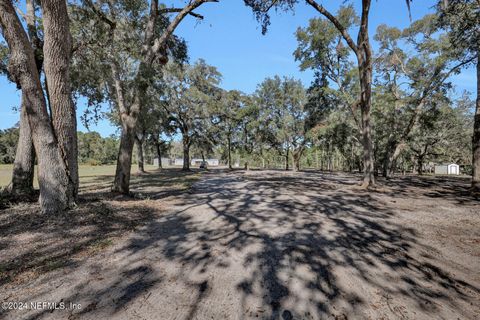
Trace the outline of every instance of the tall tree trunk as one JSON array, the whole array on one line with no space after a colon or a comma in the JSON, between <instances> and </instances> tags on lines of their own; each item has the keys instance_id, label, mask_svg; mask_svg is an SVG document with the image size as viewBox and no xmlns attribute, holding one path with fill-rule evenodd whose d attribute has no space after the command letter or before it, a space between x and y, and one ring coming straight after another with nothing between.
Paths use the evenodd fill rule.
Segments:
<instances>
[{"instance_id":1,"label":"tall tree trunk","mask_svg":"<svg viewBox=\"0 0 480 320\"><path fill-rule=\"evenodd\" d=\"M394 172L395 174L395 169L397 164L397 160L399 156L405 147L406 145L403 141L401 142L396 144L393 153L390 155L389 160L389 176L393 176Z\"/></svg>"},{"instance_id":2,"label":"tall tree trunk","mask_svg":"<svg viewBox=\"0 0 480 320\"><path fill-rule=\"evenodd\" d=\"M390 168L390 164L389 162L392 151L391 146L392 146L391 141L391 137L389 137L385 149L385 153L383 154L381 167L382 169L382 176L386 178L389 178Z\"/></svg>"},{"instance_id":3,"label":"tall tree trunk","mask_svg":"<svg viewBox=\"0 0 480 320\"><path fill-rule=\"evenodd\" d=\"M14 165L13 167L12 180L10 191L15 197L27 197L33 194L34 167L35 161L35 154L30 127L27 113L25 103L22 96L21 116L19 138L16 151Z\"/></svg>"},{"instance_id":4,"label":"tall tree trunk","mask_svg":"<svg viewBox=\"0 0 480 320\"><path fill-rule=\"evenodd\" d=\"M158 159L158 168L162 168L162 163L161 158L162 160L161 146L160 141L159 143L158 138L155 142L157 155Z\"/></svg>"},{"instance_id":5,"label":"tall tree trunk","mask_svg":"<svg viewBox=\"0 0 480 320\"><path fill-rule=\"evenodd\" d=\"M166 54L168 45L167 43L173 33L183 19L191 12L207 1L202 1L198 0L188 3L172 20L159 37L155 38L156 33L155 28L159 11L157 0L154 0L150 2L150 15L145 29L142 53L140 62L133 83L135 84L132 90L133 103L130 108L126 107L121 77L120 67L114 57L110 63L115 84L116 98L120 113L120 117L122 124L122 130L120 146L117 162L116 174L112 188L112 192L119 192L128 194L135 129L138 116L142 110L142 99L145 95L149 86L148 78L151 71L151 63L159 63L164 66L168 61ZM110 27L111 42L115 44L115 33L116 23L101 16L102 21L107 20ZM184 167L189 168L189 164L184 162Z\"/></svg>"},{"instance_id":6,"label":"tall tree trunk","mask_svg":"<svg viewBox=\"0 0 480 320\"><path fill-rule=\"evenodd\" d=\"M375 184L373 151L373 144L371 134L370 116L371 100L372 65L370 58L365 59L367 60L361 62L359 66L361 95L361 110L362 132L363 155L364 167L364 174L362 187L367 188ZM365 45L366 51L370 51L369 45ZM367 56L371 56L371 52L364 54ZM368 34L364 36L368 38Z\"/></svg>"},{"instance_id":7,"label":"tall tree trunk","mask_svg":"<svg viewBox=\"0 0 480 320\"><path fill-rule=\"evenodd\" d=\"M417 167L418 173L418 175L423 175L423 163L424 157L423 155L419 155L417 159L417 163L418 169Z\"/></svg>"},{"instance_id":8,"label":"tall tree trunk","mask_svg":"<svg viewBox=\"0 0 480 320\"><path fill-rule=\"evenodd\" d=\"M332 158L333 156L330 150L327 151L326 167L326 171L332 171Z\"/></svg>"},{"instance_id":9,"label":"tall tree trunk","mask_svg":"<svg viewBox=\"0 0 480 320\"><path fill-rule=\"evenodd\" d=\"M120 145L118 154L117 159L116 170L114 182L111 191L129 195L129 186L131 169L132 155L134 143L134 137L135 135L134 130L133 119L126 115L125 114L122 123L122 128L120 140Z\"/></svg>"},{"instance_id":10,"label":"tall tree trunk","mask_svg":"<svg viewBox=\"0 0 480 320\"><path fill-rule=\"evenodd\" d=\"M12 4L11 0L0 0L0 23L4 37L10 48L9 73L17 84L22 90L22 98L28 118L39 166L38 175L40 190L40 196L39 200L42 212L53 213L60 212L68 208L72 203L70 196L70 183L66 165L57 141L56 135L52 127L35 61L34 52ZM52 22L60 22L52 16L47 2L44 19L48 20L44 26L46 35L45 43L52 41L51 34ZM59 14L66 14L65 10ZM61 22L65 17L60 17Z\"/></svg>"},{"instance_id":11,"label":"tall tree trunk","mask_svg":"<svg viewBox=\"0 0 480 320\"><path fill-rule=\"evenodd\" d=\"M124 194L129 194L129 187L131 168L133 145L134 147L134 136L133 129L127 127L122 129L120 140L120 144L119 151L117 159L116 172L114 182L112 189L113 192L118 192Z\"/></svg>"},{"instance_id":12,"label":"tall tree trunk","mask_svg":"<svg viewBox=\"0 0 480 320\"><path fill-rule=\"evenodd\" d=\"M292 151L293 159L293 170L297 172L300 171L300 162L301 156L303 152L303 147L300 147L295 150Z\"/></svg>"},{"instance_id":13,"label":"tall tree trunk","mask_svg":"<svg viewBox=\"0 0 480 320\"><path fill-rule=\"evenodd\" d=\"M32 139L30 127L28 120L25 103L22 97L22 102L20 118L20 124L19 135L12 174L12 179L9 191L16 197L28 197L32 195L34 190L33 185L35 158L35 151Z\"/></svg>"},{"instance_id":14,"label":"tall tree trunk","mask_svg":"<svg viewBox=\"0 0 480 320\"><path fill-rule=\"evenodd\" d=\"M474 121L474 131L472 141L472 164L473 168L472 183L472 189L477 192L480 192L480 47L477 51L477 90L476 107Z\"/></svg>"},{"instance_id":15,"label":"tall tree trunk","mask_svg":"<svg viewBox=\"0 0 480 320\"><path fill-rule=\"evenodd\" d=\"M232 169L231 156L231 137L229 136L226 138L228 139L227 144L228 142L228 165L229 169Z\"/></svg>"},{"instance_id":16,"label":"tall tree trunk","mask_svg":"<svg viewBox=\"0 0 480 320\"><path fill-rule=\"evenodd\" d=\"M183 146L183 166L182 170L185 171L190 171L190 157L189 153L190 147L190 139L187 134L186 132L183 136L182 140Z\"/></svg>"},{"instance_id":17,"label":"tall tree trunk","mask_svg":"<svg viewBox=\"0 0 480 320\"><path fill-rule=\"evenodd\" d=\"M285 156L285 170L288 171L289 169L289 148L287 145Z\"/></svg>"},{"instance_id":18,"label":"tall tree trunk","mask_svg":"<svg viewBox=\"0 0 480 320\"><path fill-rule=\"evenodd\" d=\"M372 0L362 0L362 11L359 30L356 44L347 32L345 27L329 12L323 6L312 0L306 0L306 2L331 21L340 32L350 48L354 51L357 58L361 92L359 102L361 113L361 125L363 153L364 167L364 174L362 187L366 188L375 184L373 153L373 147L370 124L371 93L372 71L372 54L368 31L370 6Z\"/></svg>"},{"instance_id":19,"label":"tall tree trunk","mask_svg":"<svg viewBox=\"0 0 480 320\"><path fill-rule=\"evenodd\" d=\"M19 136L12 175L12 180L10 188L10 192L17 197L27 197L31 196L34 190L33 185L35 157L35 153L30 128L28 121L28 116L26 112L23 99L22 100ZM34 53L38 73L40 74L43 63L42 44L37 32L35 17L35 10L33 0L26 0L26 21L28 34Z\"/></svg>"},{"instance_id":20,"label":"tall tree trunk","mask_svg":"<svg viewBox=\"0 0 480 320\"><path fill-rule=\"evenodd\" d=\"M135 135L135 142L137 146L137 153L138 171L140 173L145 173L144 162L144 156L143 143L143 139L138 138L138 137L139 136Z\"/></svg>"},{"instance_id":21,"label":"tall tree trunk","mask_svg":"<svg viewBox=\"0 0 480 320\"><path fill-rule=\"evenodd\" d=\"M124 89L120 74L121 74L119 65L113 60L110 64L114 81L116 100L120 113L121 133L119 150L117 158L116 171L114 181L112 187L112 192L121 193L127 195L130 193L129 188L131 169L133 148L134 144L137 118L140 106L140 100L138 96L135 96L134 104L127 108Z\"/></svg>"},{"instance_id":22,"label":"tall tree trunk","mask_svg":"<svg viewBox=\"0 0 480 320\"><path fill-rule=\"evenodd\" d=\"M296 172L300 170L299 161L296 156L294 152L293 157L293 166L292 168L294 172Z\"/></svg>"},{"instance_id":23,"label":"tall tree trunk","mask_svg":"<svg viewBox=\"0 0 480 320\"><path fill-rule=\"evenodd\" d=\"M386 153L383 158L382 169L382 176L386 178L390 178L389 172L390 174L389 156L387 151L387 155Z\"/></svg>"},{"instance_id":24,"label":"tall tree trunk","mask_svg":"<svg viewBox=\"0 0 480 320\"><path fill-rule=\"evenodd\" d=\"M43 48L45 77L48 84L48 88L52 122L63 160L65 162L68 181L67 199L72 206L75 202L77 197L79 181L78 178L78 162L77 133L76 110L71 96L70 79L70 64L72 41L69 28L69 22L66 1L50 0L42 0L42 12L44 32L44 44Z\"/></svg>"},{"instance_id":25,"label":"tall tree trunk","mask_svg":"<svg viewBox=\"0 0 480 320\"><path fill-rule=\"evenodd\" d=\"M348 160L349 167L349 171L352 173L354 170L355 155L354 152L354 144L352 141L351 146L351 156L349 162Z\"/></svg>"},{"instance_id":26,"label":"tall tree trunk","mask_svg":"<svg viewBox=\"0 0 480 320\"><path fill-rule=\"evenodd\" d=\"M324 149L321 149L320 167L321 169L319 170L324 171L325 171L325 153Z\"/></svg>"}]
</instances>

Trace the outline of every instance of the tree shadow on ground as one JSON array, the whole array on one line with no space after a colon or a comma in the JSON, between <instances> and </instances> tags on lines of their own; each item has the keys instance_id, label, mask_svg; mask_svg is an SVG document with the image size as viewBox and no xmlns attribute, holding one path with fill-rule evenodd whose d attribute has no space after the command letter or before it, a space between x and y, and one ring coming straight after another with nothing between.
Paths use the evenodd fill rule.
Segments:
<instances>
[{"instance_id":1,"label":"tree shadow on ground","mask_svg":"<svg viewBox=\"0 0 480 320\"><path fill-rule=\"evenodd\" d=\"M82 177L78 206L63 215L48 216L41 213L37 203L26 203L10 206L0 212L0 289L0 300L11 299L13 295L20 294L19 299L24 302L30 285L36 287L37 280L44 284L57 283L62 287L65 275L80 270L90 256L100 255L114 245L116 241L130 232L134 231L154 221L167 208L163 203L149 199L149 193L159 197L186 192L192 183L198 180L197 172L184 173L177 170L159 170L131 178L135 197L127 197L113 194L109 192L112 176ZM112 270L113 274L119 273L119 278L111 285L118 289L123 288L122 293L116 297L117 305L125 305L159 281L153 274L152 269L147 265L138 265L133 269L129 267ZM45 300L52 288L48 286L29 296L29 301ZM88 289L89 281L95 281L97 271L92 270L92 277L78 287ZM91 312L98 307L92 302L82 309L83 313ZM33 319L49 314L51 310L32 315ZM7 314L10 310L1 310L0 317ZM96 294L101 294L103 290L96 290ZM104 286L107 291L109 286Z\"/></svg>"},{"instance_id":2,"label":"tree shadow on ground","mask_svg":"<svg viewBox=\"0 0 480 320\"><path fill-rule=\"evenodd\" d=\"M435 264L441 262L434 259L423 259L410 253L413 247L418 251L428 252L432 249L417 242L414 229L396 223L392 218L394 214L385 205L367 194L360 195L345 191L334 191L343 184L341 180L331 176L320 179L310 176L295 177L261 176L253 175L242 190L229 189L213 179L203 183L196 191L195 202L204 201L215 213L215 219L223 220L223 226L214 232L203 232L198 247L211 248L219 241L225 241L225 254L232 249L240 251L254 244L261 249L245 255L244 266L253 270L238 286L246 302L250 296L261 297L263 305L270 308L267 313L274 318L283 317L303 318L309 315L328 316L335 313L331 306L337 304L343 307L346 314L355 315L357 307L372 302L362 297L362 292L339 286L341 274L335 269L348 268L358 282L381 291L383 296L398 296L415 304L421 310L434 314L442 302L451 305L461 314L463 309L456 303L462 301L468 304L475 300L464 292L480 293L478 288L452 276ZM316 306L302 308L297 307L305 303L305 299ZM213 263L208 256L202 261L194 261L207 265ZM181 250L175 255L181 259L189 258ZM202 188L209 191L203 195ZM289 306L293 309L284 309Z\"/></svg>"},{"instance_id":3,"label":"tree shadow on ground","mask_svg":"<svg viewBox=\"0 0 480 320\"><path fill-rule=\"evenodd\" d=\"M148 192L140 198L125 197L112 194L104 189L106 184L111 185L112 176L100 176L96 177L87 177L87 183L82 183L77 207L62 215L49 216L41 213L37 203L24 203L8 207L0 212L0 286L10 283L23 274L27 277L34 278L40 274L57 269L77 265L82 255L95 253L104 249L112 244L111 238L119 237L124 232L132 231L153 220L153 212L158 213L164 209L161 204L148 200ZM163 170L132 178L132 188L141 195L141 191L145 189L159 197L164 197L169 192L184 193L197 178L196 173L183 173L172 170ZM130 204L124 201L129 200Z\"/></svg>"},{"instance_id":4,"label":"tree shadow on ground","mask_svg":"<svg viewBox=\"0 0 480 320\"><path fill-rule=\"evenodd\" d=\"M96 198L98 199L111 198L127 200L144 199L159 199L171 196L177 195L188 190L193 183L197 181L200 177L202 170L194 169L190 171L183 171L176 168L165 168L147 172L140 174L132 174L130 184L130 188L132 192L132 197L124 197L110 193L112 185L113 176L108 175L83 177L85 182L81 184L80 192L84 198Z\"/></svg>"},{"instance_id":5,"label":"tree shadow on ground","mask_svg":"<svg viewBox=\"0 0 480 320\"><path fill-rule=\"evenodd\" d=\"M112 280L92 285L93 279L89 278L74 288L75 293L65 298L66 301L111 301L102 306L92 305L74 316L80 317L87 314L117 315L128 308L138 299L148 300L154 289L174 287L183 282L193 292L195 297L181 318L190 319L195 318L202 301L208 297L215 284L205 280L193 283L188 278L189 272L207 275L232 272L232 264L240 265L243 273L233 276L232 285L239 298L239 318L314 319L333 317L339 319L351 317L368 318L367 310L371 310L374 316L383 316L375 311L387 308L397 317L416 317L412 310L405 310L406 305L434 318L456 315L468 318L478 309L479 288L454 276L442 267L441 257L435 256L436 250L419 241L415 228L403 225L395 219L396 215L387 204L365 192L357 193L350 188L355 182L341 176L308 173L289 177L272 173L247 175L239 171L229 175L209 174L188 193L179 194L177 198L181 204L178 210L155 217L112 254L122 258L116 263L102 267L102 273L115 274ZM183 276L168 284L159 270L162 261L176 264ZM40 318L42 314L35 314L34 318Z\"/></svg>"},{"instance_id":6,"label":"tree shadow on ground","mask_svg":"<svg viewBox=\"0 0 480 320\"><path fill-rule=\"evenodd\" d=\"M422 197L446 199L461 204L478 204L480 199L480 195L472 193L470 188L471 178L469 177L443 176L416 176L395 177L389 180L381 180L382 184L390 188L389 193L391 196L400 195L415 198Z\"/></svg>"},{"instance_id":7,"label":"tree shadow on ground","mask_svg":"<svg viewBox=\"0 0 480 320\"><path fill-rule=\"evenodd\" d=\"M38 207L34 205L10 208L0 215L0 249L2 253L0 261L0 286L17 281L23 282L28 278L35 278L39 275L57 269L67 267L74 267L80 263L84 255L90 255L103 250L112 244L112 239L119 236L123 233L134 230L143 224L152 219L152 210L147 206L140 204L134 207L122 207L100 201L84 202L77 208L61 216L47 216L39 212Z\"/></svg>"}]
</instances>

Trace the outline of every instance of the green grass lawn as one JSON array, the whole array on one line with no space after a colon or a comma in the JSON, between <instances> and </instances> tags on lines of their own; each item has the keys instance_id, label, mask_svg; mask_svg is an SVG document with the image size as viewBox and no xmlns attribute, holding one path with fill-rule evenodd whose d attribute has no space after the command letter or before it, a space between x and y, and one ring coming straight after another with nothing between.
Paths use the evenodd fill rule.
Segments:
<instances>
[{"instance_id":1,"label":"green grass lawn","mask_svg":"<svg viewBox=\"0 0 480 320\"><path fill-rule=\"evenodd\" d=\"M80 165L79 167L80 183L83 183L91 181L101 176L112 176L112 180L115 172L115 165L90 166L88 165ZM7 186L11 181L12 171L13 165L8 165L0 164L0 188ZM157 167L152 165L146 165L145 168L147 171L151 171L157 169ZM35 173L34 187L38 189L38 184L36 176L37 174ZM137 170L137 166L135 163L132 167L132 173L135 173ZM34 169L37 170L37 165Z\"/></svg>"}]
</instances>

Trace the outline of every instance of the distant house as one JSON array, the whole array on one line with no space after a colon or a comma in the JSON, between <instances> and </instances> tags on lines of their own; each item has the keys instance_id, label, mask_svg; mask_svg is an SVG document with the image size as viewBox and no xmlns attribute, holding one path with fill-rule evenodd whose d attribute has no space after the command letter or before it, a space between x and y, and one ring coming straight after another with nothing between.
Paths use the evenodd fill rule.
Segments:
<instances>
[{"instance_id":1,"label":"distant house","mask_svg":"<svg viewBox=\"0 0 480 320\"><path fill-rule=\"evenodd\" d=\"M459 175L460 173L459 165L455 164L444 164L440 165L435 165L434 169L434 173L436 174L447 175Z\"/></svg>"},{"instance_id":2,"label":"distant house","mask_svg":"<svg viewBox=\"0 0 480 320\"><path fill-rule=\"evenodd\" d=\"M183 166L183 161L184 163L183 159L182 159L177 158L175 159L173 164L176 166Z\"/></svg>"},{"instance_id":3,"label":"distant house","mask_svg":"<svg viewBox=\"0 0 480 320\"><path fill-rule=\"evenodd\" d=\"M206 163L207 161L208 166L218 166L219 164L219 160L217 159L205 159ZM195 166L196 165L200 166L199 165L203 162L203 160L198 158L195 158L191 160L191 165Z\"/></svg>"}]
</instances>

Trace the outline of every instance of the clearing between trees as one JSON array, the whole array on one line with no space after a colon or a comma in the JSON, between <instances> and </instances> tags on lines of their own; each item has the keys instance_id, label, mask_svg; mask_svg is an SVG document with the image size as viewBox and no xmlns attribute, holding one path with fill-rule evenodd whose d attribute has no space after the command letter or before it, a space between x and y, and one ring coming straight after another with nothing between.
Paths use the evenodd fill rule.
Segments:
<instances>
[{"instance_id":1,"label":"clearing between trees","mask_svg":"<svg viewBox=\"0 0 480 320\"><path fill-rule=\"evenodd\" d=\"M0 318L10 319L272 319L475 319L480 313L480 220L477 201L468 192L469 180L456 177L402 177L380 182L381 187L369 192L357 189L358 176L340 173L265 171L233 171L213 170L203 173L182 173L172 170L162 170L135 177L131 183L137 199L108 193L109 176L97 178L81 188L79 206L62 219L37 214L38 204L20 205L9 208L0 217L0 300L5 301L49 301L81 304L78 310L3 310Z\"/></svg>"}]
</instances>

